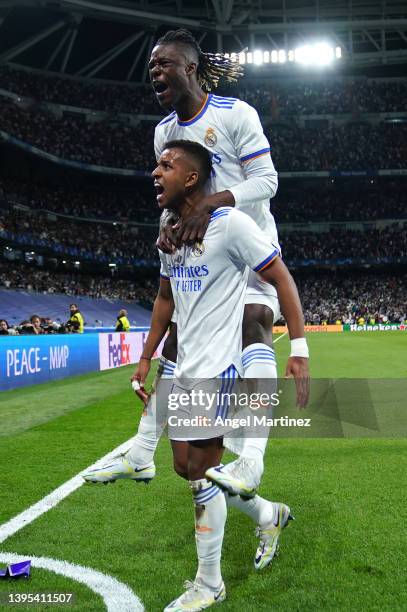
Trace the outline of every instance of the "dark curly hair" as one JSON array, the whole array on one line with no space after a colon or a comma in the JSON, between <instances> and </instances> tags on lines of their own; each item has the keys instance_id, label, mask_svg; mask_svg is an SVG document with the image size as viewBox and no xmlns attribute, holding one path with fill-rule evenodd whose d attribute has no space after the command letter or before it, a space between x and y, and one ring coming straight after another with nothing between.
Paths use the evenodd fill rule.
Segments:
<instances>
[{"instance_id":1,"label":"dark curly hair","mask_svg":"<svg viewBox=\"0 0 407 612\"><path fill-rule=\"evenodd\" d=\"M191 33L187 29L170 30L156 42L157 45L173 44L182 44L190 47L197 53L198 61L197 75L200 86L206 91L210 91L218 86L220 80L224 79L229 82L236 82L244 73L242 66L239 64L237 55L230 57L226 57L224 53L204 53L201 49L197 41Z\"/></svg>"}]
</instances>

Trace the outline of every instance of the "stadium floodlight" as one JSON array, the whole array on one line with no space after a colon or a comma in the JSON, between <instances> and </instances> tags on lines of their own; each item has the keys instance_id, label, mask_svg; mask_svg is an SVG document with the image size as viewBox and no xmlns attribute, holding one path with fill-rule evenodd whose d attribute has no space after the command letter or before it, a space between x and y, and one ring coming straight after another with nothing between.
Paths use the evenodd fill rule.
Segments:
<instances>
[{"instance_id":1,"label":"stadium floodlight","mask_svg":"<svg viewBox=\"0 0 407 612\"><path fill-rule=\"evenodd\" d=\"M116 267L116 263L109 263L108 266L112 268Z\"/></svg>"},{"instance_id":2,"label":"stadium floodlight","mask_svg":"<svg viewBox=\"0 0 407 612\"><path fill-rule=\"evenodd\" d=\"M330 65L334 60L342 59L342 48L338 46L334 47L328 43L323 41L312 44L308 44L292 49L283 49L263 50L257 49L253 51L242 51L239 53L228 53L224 55L228 58L237 59L240 65L249 64L259 66L270 63L274 64L297 63L309 67L321 67Z\"/></svg>"},{"instance_id":3,"label":"stadium floodlight","mask_svg":"<svg viewBox=\"0 0 407 612\"><path fill-rule=\"evenodd\" d=\"M263 63L263 52L260 50L255 50L253 53L253 63L256 65L262 65Z\"/></svg>"},{"instance_id":4,"label":"stadium floodlight","mask_svg":"<svg viewBox=\"0 0 407 612\"><path fill-rule=\"evenodd\" d=\"M324 66L330 64L334 58L334 51L333 47L326 43L322 42L311 45L307 45L296 48L294 52L295 54L295 61L306 66Z\"/></svg>"}]
</instances>

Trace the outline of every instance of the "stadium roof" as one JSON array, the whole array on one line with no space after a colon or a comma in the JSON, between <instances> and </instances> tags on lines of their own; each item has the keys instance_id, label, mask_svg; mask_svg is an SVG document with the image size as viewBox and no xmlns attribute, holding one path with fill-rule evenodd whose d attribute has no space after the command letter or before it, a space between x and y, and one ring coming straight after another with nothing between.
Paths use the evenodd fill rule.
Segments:
<instances>
[{"instance_id":1,"label":"stadium roof","mask_svg":"<svg viewBox=\"0 0 407 612\"><path fill-rule=\"evenodd\" d=\"M243 49L286 49L323 39L341 47L345 61L355 66L373 66L407 61L407 0L250 0L138 0L117 2L108 0L0 0L0 62L14 62L36 68L89 77L114 78L118 80L142 81L147 79L146 60L156 38L168 29L186 27L194 33L204 49L233 52Z\"/></svg>"}]
</instances>

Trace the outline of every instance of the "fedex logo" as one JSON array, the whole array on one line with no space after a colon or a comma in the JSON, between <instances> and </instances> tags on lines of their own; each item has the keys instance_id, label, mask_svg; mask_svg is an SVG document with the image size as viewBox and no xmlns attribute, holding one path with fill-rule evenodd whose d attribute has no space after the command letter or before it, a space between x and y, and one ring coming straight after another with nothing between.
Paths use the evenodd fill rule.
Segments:
<instances>
[{"instance_id":1,"label":"fedex logo","mask_svg":"<svg viewBox=\"0 0 407 612\"><path fill-rule=\"evenodd\" d=\"M127 344L125 341L126 337L126 333L120 333L120 338L119 343L115 342L113 334L108 334L108 350L109 368L117 367L131 363L130 358L130 343Z\"/></svg>"}]
</instances>

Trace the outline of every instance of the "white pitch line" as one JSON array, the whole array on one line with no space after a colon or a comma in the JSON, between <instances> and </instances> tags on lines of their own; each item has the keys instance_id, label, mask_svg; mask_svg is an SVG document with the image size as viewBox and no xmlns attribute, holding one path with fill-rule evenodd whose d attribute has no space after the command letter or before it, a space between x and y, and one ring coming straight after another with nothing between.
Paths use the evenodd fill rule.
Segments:
<instances>
[{"instance_id":1,"label":"white pitch line","mask_svg":"<svg viewBox=\"0 0 407 612\"><path fill-rule=\"evenodd\" d=\"M277 338L274 341L273 339L273 344L277 343L282 338L288 334L288 330L285 332Z\"/></svg>"},{"instance_id":2,"label":"white pitch line","mask_svg":"<svg viewBox=\"0 0 407 612\"><path fill-rule=\"evenodd\" d=\"M33 566L49 570L55 573L63 575L80 582L102 597L108 612L143 612L144 608L142 603L135 593L125 584L110 576L88 567L83 567L63 560L10 553L0 552L0 562L7 563L14 563L30 559ZM37 518L54 507L77 489L85 483L81 475L91 469L100 467L115 456L128 450L135 439L131 438L56 489L38 502L0 526L0 544Z\"/></svg>"},{"instance_id":3,"label":"white pitch line","mask_svg":"<svg viewBox=\"0 0 407 612\"><path fill-rule=\"evenodd\" d=\"M81 475L89 470L100 467L106 462L110 460L117 455L126 452L130 447L134 439L134 437L125 442L90 466L69 480L42 499L8 521L0 526L0 543L4 542L8 538L43 514L51 509L61 502L61 501L83 485L84 481Z\"/></svg>"},{"instance_id":4,"label":"white pitch line","mask_svg":"<svg viewBox=\"0 0 407 612\"><path fill-rule=\"evenodd\" d=\"M33 567L41 568L64 576L70 578L75 581L80 582L97 594L101 596L106 606L108 612L143 612L144 608L140 600L132 590L127 585L108 575L88 567L85 567L64 561L51 558L0 552L0 562L5 563L17 563L30 559Z\"/></svg>"}]
</instances>

